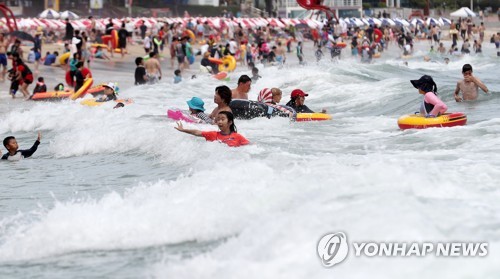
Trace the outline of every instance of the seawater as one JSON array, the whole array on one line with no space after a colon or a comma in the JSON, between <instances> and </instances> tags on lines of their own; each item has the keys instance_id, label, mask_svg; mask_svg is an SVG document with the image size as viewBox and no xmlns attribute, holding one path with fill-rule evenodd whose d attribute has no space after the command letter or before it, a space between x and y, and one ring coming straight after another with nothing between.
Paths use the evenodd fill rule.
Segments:
<instances>
[{"instance_id":1,"label":"seawater","mask_svg":"<svg viewBox=\"0 0 500 279\"><path fill-rule=\"evenodd\" d=\"M212 110L214 88L222 83L235 88L237 78L246 70L230 74L231 81L221 82L199 74L195 80L185 76L183 83L173 85L171 79L154 86L131 87L131 70L118 69L111 77L104 67L93 68L97 83L114 79L121 84L121 98L133 98L134 104L121 109L82 106L76 101L37 103L9 99L3 91L0 100L0 136L15 135L22 148L29 148L36 138L36 130L43 133L42 143L32 159L0 164L0 278L330 278L336 276L342 278L498 278L500 254L500 146L498 138L500 131L498 70L500 63L491 45L484 45L485 55L454 59L446 66L439 57L433 62L423 62L424 51L419 51L407 66L393 54L367 65L357 63L345 54L339 63L309 59L307 66L261 67L262 79L252 86L250 98L254 100L262 87L280 87L284 93L283 104L293 89L300 88L310 94L305 103L314 110L326 108L334 120L325 122L293 123L283 118L236 121L237 129L253 143L249 146L232 148L177 132L174 123L165 116L168 108L186 108L186 100L199 95ZM485 258L355 258L352 253L343 263L331 269L323 268L316 254L317 242L325 233L343 231L353 241L433 241L489 242L489 255ZM396 125L399 116L417 111L422 98L408 81L424 74L432 75L438 85L439 95L452 112L460 111L468 114L468 124L462 127L400 131ZM475 73L489 87L491 95L481 94L476 102L455 103L453 93L464 63L472 63ZM185 124L190 128L215 129L204 125Z\"/></svg>"}]
</instances>

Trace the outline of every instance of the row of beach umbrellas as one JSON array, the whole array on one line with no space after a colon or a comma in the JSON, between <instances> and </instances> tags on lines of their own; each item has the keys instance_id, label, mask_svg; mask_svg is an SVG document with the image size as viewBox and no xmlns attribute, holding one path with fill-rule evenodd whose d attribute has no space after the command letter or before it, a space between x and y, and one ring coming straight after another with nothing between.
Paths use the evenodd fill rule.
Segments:
<instances>
[{"instance_id":1,"label":"row of beach umbrellas","mask_svg":"<svg viewBox=\"0 0 500 279\"><path fill-rule=\"evenodd\" d=\"M190 22L194 23L199 22L208 22L209 25L216 28L220 28L223 24L235 26L240 25L244 28L248 28L261 27L269 25L279 28L284 28L291 25L296 26L306 26L310 28L318 28L324 25L324 21L309 18L303 19L298 19L284 18L280 19L274 18L236 18L232 19L215 17L198 17L194 18L134 18L112 19L113 24L116 29L120 28L123 21L130 21L136 28L144 23L148 29L159 29L165 22L169 24L175 23L179 23L185 26ZM420 25L432 25L445 26L450 25L451 21L449 19L441 17L437 19L428 17L426 21L415 18L411 20L396 18L392 19L386 18L382 19L374 18L340 18L339 23L344 30L347 27L362 27L370 25L387 26L401 26L406 27ZM58 19L49 19L40 17L38 18L21 18L16 20L19 29L25 31L38 29L51 30L63 30L65 26L64 18ZM69 20L76 30L83 30L88 29L91 24L90 19ZM108 23L110 19L96 19L96 29L103 31ZM0 18L0 29L6 29L5 18Z\"/></svg>"},{"instance_id":2,"label":"row of beach umbrellas","mask_svg":"<svg viewBox=\"0 0 500 279\"><path fill-rule=\"evenodd\" d=\"M50 19L65 19L67 18L71 20L79 19L80 17L75 13L71 11L64 11L60 13L52 9L46 9L41 13L39 14L39 18Z\"/></svg>"}]
</instances>

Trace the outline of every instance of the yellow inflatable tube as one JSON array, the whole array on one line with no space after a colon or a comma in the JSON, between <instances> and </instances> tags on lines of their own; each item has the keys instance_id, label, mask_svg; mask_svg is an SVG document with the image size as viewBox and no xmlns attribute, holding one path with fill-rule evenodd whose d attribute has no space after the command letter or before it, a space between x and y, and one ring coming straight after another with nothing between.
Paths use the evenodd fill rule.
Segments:
<instances>
[{"instance_id":1,"label":"yellow inflatable tube","mask_svg":"<svg viewBox=\"0 0 500 279\"><path fill-rule=\"evenodd\" d=\"M67 53L62 54L59 59L59 61L61 65L65 65L69 59L70 58L70 54L72 53L68 52L65 52Z\"/></svg>"},{"instance_id":2,"label":"yellow inflatable tube","mask_svg":"<svg viewBox=\"0 0 500 279\"><path fill-rule=\"evenodd\" d=\"M398 124L399 128L403 130L408 129L422 129L434 127L446 127L461 126L466 125L467 117L464 113L458 112L456 113L448 113L441 115L437 117L427 118L419 114L407 115L403 116L398 119Z\"/></svg>"},{"instance_id":3,"label":"yellow inflatable tube","mask_svg":"<svg viewBox=\"0 0 500 279\"><path fill-rule=\"evenodd\" d=\"M331 115L324 113L297 113L296 120L297 121L299 122L304 121L319 121L330 120L332 119Z\"/></svg>"},{"instance_id":4,"label":"yellow inflatable tube","mask_svg":"<svg viewBox=\"0 0 500 279\"><path fill-rule=\"evenodd\" d=\"M229 55L227 55L220 60L222 60L222 64L219 65L219 71L223 71L228 72L234 71L236 67L236 60L233 56Z\"/></svg>"},{"instance_id":5,"label":"yellow inflatable tube","mask_svg":"<svg viewBox=\"0 0 500 279\"><path fill-rule=\"evenodd\" d=\"M93 82L93 80L92 78L88 78L84 83L82 87L76 92L69 97L71 98L69 99L74 100L84 95L86 92L91 86Z\"/></svg>"}]
</instances>

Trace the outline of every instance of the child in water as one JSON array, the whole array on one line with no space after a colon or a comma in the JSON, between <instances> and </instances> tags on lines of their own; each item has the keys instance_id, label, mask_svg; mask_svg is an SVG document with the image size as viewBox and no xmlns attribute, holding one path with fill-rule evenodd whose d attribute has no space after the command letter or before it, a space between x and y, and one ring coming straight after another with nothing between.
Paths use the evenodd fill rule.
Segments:
<instances>
[{"instance_id":1,"label":"child in water","mask_svg":"<svg viewBox=\"0 0 500 279\"><path fill-rule=\"evenodd\" d=\"M47 88L44 82L44 78L43 77L39 77L33 92L33 94L47 92Z\"/></svg>"},{"instance_id":2,"label":"child in water","mask_svg":"<svg viewBox=\"0 0 500 279\"><path fill-rule=\"evenodd\" d=\"M222 111L217 114L216 123L220 130L219 132L215 131L203 131L191 129L185 129L181 122L177 122L178 127L174 127L179 131L184 132L192 135L200 137L204 137L208 141L218 141L226 144L231 147L237 147L249 144L248 140L240 134L237 133L236 127L234 123L234 117L232 113L227 111Z\"/></svg>"},{"instance_id":3,"label":"child in water","mask_svg":"<svg viewBox=\"0 0 500 279\"><path fill-rule=\"evenodd\" d=\"M196 118L198 123L202 123L215 124L213 120L203 111L205 111L204 104L203 100L197 97L192 97L192 99L188 101L187 102L191 115L192 116Z\"/></svg>"},{"instance_id":4,"label":"child in water","mask_svg":"<svg viewBox=\"0 0 500 279\"><path fill-rule=\"evenodd\" d=\"M27 158L31 156L36 151L41 139L41 134L39 131L37 139L34 144L30 149L26 150L18 150L18 144L16 139L12 136L7 137L3 140L3 144L7 150L8 152L1 157L2 160L14 161L18 161L24 158ZM1 151L0 154L1 156Z\"/></svg>"},{"instance_id":5,"label":"child in water","mask_svg":"<svg viewBox=\"0 0 500 279\"><path fill-rule=\"evenodd\" d=\"M181 70L178 69L174 71L174 84L180 83L182 81Z\"/></svg>"},{"instance_id":6,"label":"child in water","mask_svg":"<svg viewBox=\"0 0 500 279\"><path fill-rule=\"evenodd\" d=\"M425 116L427 118L437 117L438 116L445 113L447 111L447 107L437 96L437 85L430 76L424 75L418 80L411 80L412 85L418 90L419 94L425 95L420 108L420 114Z\"/></svg>"},{"instance_id":7,"label":"child in water","mask_svg":"<svg viewBox=\"0 0 500 279\"><path fill-rule=\"evenodd\" d=\"M457 82L456 88L454 94L456 102L461 102L464 100L476 100L478 96L479 87L488 95L488 89L484 83L477 77L473 75L473 70L471 64L465 64L462 69L463 79ZM462 92L462 98L458 95Z\"/></svg>"}]
</instances>

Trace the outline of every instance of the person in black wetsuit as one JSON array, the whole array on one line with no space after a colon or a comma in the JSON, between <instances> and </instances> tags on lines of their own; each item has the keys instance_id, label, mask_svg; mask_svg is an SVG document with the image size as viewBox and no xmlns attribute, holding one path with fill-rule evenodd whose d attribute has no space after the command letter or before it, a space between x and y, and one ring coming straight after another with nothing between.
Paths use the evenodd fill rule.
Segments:
<instances>
[{"instance_id":1,"label":"person in black wetsuit","mask_svg":"<svg viewBox=\"0 0 500 279\"><path fill-rule=\"evenodd\" d=\"M305 105L304 106L305 97L309 95L305 93L300 89L296 89L292 91L291 96L291 100L285 105L291 107L298 113L315 113ZM324 109L320 112L325 113L326 113L326 109Z\"/></svg>"},{"instance_id":2,"label":"person in black wetsuit","mask_svg":"<svg viewBox=\"0 0 500 279\"><path fill-rule=\"evenodd\" d=\"M15 161L21 160L21 159L30 157L36 151L41 139L41 134L39 131L37 139L34 144L30 149L26 150L18 150L18 144L16 139L12 136L7 137L3 140L3 144L7 150L8 152L1 157L2 160ZM1 156L1 151L0 154Z\"/></svg>"},{"instance_id":3,"label":"person in black wetsuit","mask_svg":"<svg viewBox=\"0 0 500 279\"><path fill-rule=\"evenodd\" d=\"M142 85L146 84L147 80L147 76L145 67L144 66L144 61L142 57L137 57L135 60L136 65L137 67L136 66L134 77L135 75L135 85Z\"/></svg>"}]
</instances>

